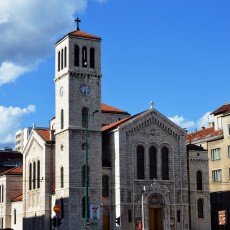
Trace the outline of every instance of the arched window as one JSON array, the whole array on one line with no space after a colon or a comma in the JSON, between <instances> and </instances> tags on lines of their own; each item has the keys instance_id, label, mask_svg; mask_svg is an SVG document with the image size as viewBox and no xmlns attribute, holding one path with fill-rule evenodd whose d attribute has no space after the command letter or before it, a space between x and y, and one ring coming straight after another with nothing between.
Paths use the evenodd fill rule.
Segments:
<instances>
[{"instance_id":1,"label":"arched window","mask_svg":"<svg viewBox=\"0 0 230 230\"><path fill-rule=\"evenodd\" d=\"M145 178L144 173L144 147L139 145L138 147L137 145L137 179L143 179Z\"/></svg>"},{"instance_id":2,"label":"arched window","mask_svg":"<svg viewBox=\"0 0 230 230\"><path fill-rule=\"evenodd\" d=\"M85 177L86 173L86 169L85 164L82 168L82 187L85 187L86 180L86 178L89 186L89 179L90 169L88 165L87 169L87 178Z\"/></svg>"},{"instance_id":3,"label":"arched window","mask_svg":"<svg viewBox=\"0 0 230 230\"><path fill-rule=\"evenodd\" d=\"M168 180L169 178L169 169L168 154L168 148L164 147L163 147L161 151L162 167L162 180Z\"/></svg>"},{"instance_id":4,"label":"arched window","mask_svg":"<svg viewBox=\"0 0 230 230\"><path fill-rule=\"evenodd\" d=\"M33 189L36 189L36 164L37 163L33 162Z\"/></svg>"},{"instance_id":5,"label":"arched window","mask_svg":"<svg viewBox=\"0 0 230 230\"><path fill-rule=\"evenodd\" d=\"M32 163L30 163L29 166L29 190L32 190Z\"/></svg>"},{"instance_id":6,"label":"arched window","mask_svg":"<svg viewBox=\"0 0 230 230\"><path fill-rule=\"evenodd\" d=\"M61 113L61 129L65 128L64 127L64 110L62 108Z\"/></svg>"},{"instance_id":7,"label":"arched window","mask_svg":"<svg viewBox=\"0 0 230 230\"><path fill-rule=\"evenodd\" d=\"M64 188L64 169L62 166L60 172L61 176L60 174L61 181L60 182L61 188Z\"/></svg>"},{"instance_id":8,"label":"arched window","mask_svg":"<svg viewBox=\"0 0 230 230\"><path fill-rule=\"evenodd\" d=\"M88 108L84 107L82 109L82 127L84 128L88 127Z\"/></svg>"},{"instance_id":9,"label":"arched window","mask_svg":"<svg viewBox=\"0 0 230 230\"><path fill-rule=\"evenodd\" d=\"M156 154L157 156L157 151L155 147L153 146L151 146L149 150L149 161L150 179L154 179L155 177L157 180L157 159Z\"/></svg>"},{"instance_id":10,"label":"arched window","mask_svg":"<svg viewBox=\"0 0 230 230\"><path fill-rule=\"evenodd\" d=\"M95 52L94 48L90 48L90 68L95 68Z\"/></svg>"},{"instance_id":11,"label":"arched window","mask_svg":"<svg viewBox=\"0 0 230 230\"><path fill-rule=\"evenodd\" d=\"M202 190L202 172L201 171L197 171L196 175L197 185L197 190Z\"/></svg>"},{"instance_id":12,"label":"arched window","mask_svg":"<svg viewBox=\"0 0 230 230\"><path fill-rule=\"evenodd\" d=\"M60 70L60 50L58 53L58 73Z\"/></svg>"},{"instance_id":13,"label":"arched window","mask_svg":"<svg viewBox=\"0 0 230 230\"><path fill-rule=\"evenodd\" d=\"M86 208L85 203L85 195L82 199L82 218L86 218L85 217L86 212L85 214L86 210L85 206ZM89 197L88 199L88 207L87 211L88 210L87 215L89 218L89 209L90 211L89 206Z\"/></svg>"},{"instance_id":14,"label":"arched window","mask_svg":"<svg viewBox=\"0 0 230 230\"><path fill-rule=\"evenodd\" d=\"M78 67L79 67L79 46L77 45L75 45L74 50L74 65Z\"/></svg>"},{"instance_id":15,"label":"arched window","mask_svg":"<svg viewBox=\"0 0 230 230\"><path fill-rule=\"evenodd\" d=\"M38 159L37 164L37 187L39 190L40 186L40 162Z\"/></svg>"},{"instance_id":16,"label":"arched window","mask_svg":"<svg viewBox=\"0 0 230 230\"><path fill-rule=\"evenodd\" d=\"M82 49L82 67L87 67L87 49L88 48L84 47Z\"/></svg>"},{"instance_id":17,"label":"arched window","mask_svg":"<svg viewBox=\"0 0 230 230\"><path fill-rule=\"evenodd\" d=\"M14 223L16 226L16 215L17 217L16 209L14 209Z\"/></svg>"},{"instance_id":18,"label":"arched window","mask_svg":"<svg viewBox=\"0 0 230 230\"><path fill-rule=\"evenodd\" d=\"M109 177L107 175L103 175L102 178L102 196L105 197L109 197Z\"/></svg>"},{"instance_id":19,"label":"arched window","mask_svg":"<svg viewBox=\"0 0 230 230\"><path fill-rule=\"evenodd\" d=\"M63 53L63 48L61 51L61 69L63 69L63 58L64 54Z\"/></svg>"},{"instance_id":20,"label":"arched window","mask_svg":"<svg viewBox=\"0 0 230 230\"><path fill-rule=\"evenodd\" d=\"M68 67L67 66L67 47L65 47L64 50L64 68Z\"/></svg>"},{"instance_id":21,"label":"arched window","mask_svg":"<svg viewBox=\"0 0 230 230\"><path fill-rule=\"evenodd\" d=\"M203 199L198 199L197 202L198 218L203 218L204 217L203 212Z\"/></svg>"}]
</instances>

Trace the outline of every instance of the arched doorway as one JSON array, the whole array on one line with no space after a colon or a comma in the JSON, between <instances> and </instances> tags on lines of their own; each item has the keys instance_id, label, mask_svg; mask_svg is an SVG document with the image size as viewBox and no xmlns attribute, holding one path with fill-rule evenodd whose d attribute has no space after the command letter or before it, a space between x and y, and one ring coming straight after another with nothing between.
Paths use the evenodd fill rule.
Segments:
<instances>
[{"instance_id":1,"label":"arched doorway","mask_svg":"<svg viewBox=\"0 0 230 230\"><path fill-rule=\"evenodd\" d=\"M149 197L149 230L163 230L163 213L164 201L163 197L159 194L154 194Z\"/></svg>"}]
</instances>

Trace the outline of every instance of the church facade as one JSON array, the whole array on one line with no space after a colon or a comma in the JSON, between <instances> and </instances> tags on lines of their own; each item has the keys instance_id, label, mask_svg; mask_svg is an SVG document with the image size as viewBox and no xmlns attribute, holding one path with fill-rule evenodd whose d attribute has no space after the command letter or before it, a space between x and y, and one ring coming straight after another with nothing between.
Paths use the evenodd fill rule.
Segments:
<instances>
[{"instance_id":1,"label":"church facade","mask_svg":"<svg viewBox=\"0 0 230 230\"><path fill-rule=\"evenodd\" d=\"M152 230L194 230L199 229L198 223L205 230L210 230L210 211L208 177L206 180L207 169L207 152L200 149L186 148L186 132L155 109L152 104L150 109L132 116L127 112L101 103L101 38L81 31L77 30L67 34L56 43L55 54L55 95L56 107L55 118L50 121L50 129L33 129L23 152L23 184L22 194L17 194L22 199L10 200L11 204L12 221L8 221L9 225L3 224L4 227L29 230L33 229L46 230L52 229L67 230L81 229L112 230L118 229L127 230L139 229ZM13 221L17 217L16 206L21 208L20 217L23 221ZM198 224L192 224L193 219Z\"/></svg>"}]
</instances>

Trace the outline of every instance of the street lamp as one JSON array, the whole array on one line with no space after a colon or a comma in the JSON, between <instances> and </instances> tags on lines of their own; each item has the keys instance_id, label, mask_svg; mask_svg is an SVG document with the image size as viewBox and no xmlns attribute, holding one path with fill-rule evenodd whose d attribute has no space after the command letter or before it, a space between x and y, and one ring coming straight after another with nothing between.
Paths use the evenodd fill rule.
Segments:
<instances>
[{"instance_id":1,"label":"street lamp","mask_svg":"<svg viewBox=\"0 0 230 230\"><path fill-rule=\"evenodd\" d=\"M144 207L144 197L145 187L144 185L141 189L142 197L142 230L145 230L145 222Z\"/></svg>"},{"instance_id":2,"label":"street lamp","mask_svg":"<svg viewBox=\"0 0 230 230\"><path fill-rule=\"evenodd\" d=\"M88 229L89 225L88 207L88 128L89 118L94 116L95 112L96 113L100 111L96 109L91 109L87 111L89 112L88 113L86 117L85 132L85 176L84 180L85 184L85 229Z\"/></svg>"}]
</instances>

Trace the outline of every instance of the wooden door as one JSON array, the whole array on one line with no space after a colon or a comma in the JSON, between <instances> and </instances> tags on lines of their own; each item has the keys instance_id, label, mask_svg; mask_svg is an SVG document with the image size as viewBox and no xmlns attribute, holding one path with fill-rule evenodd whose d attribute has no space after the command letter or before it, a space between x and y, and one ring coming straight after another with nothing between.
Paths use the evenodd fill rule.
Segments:
<instances>
[{"instance_id":1,"label":"wooden door","mask_svg":"<svg viewBox=\"0 0 230 230\"><path fill-rule=\"evenodd\" d=\"M149 230L162 230L162 209L160 208L149 208Z\"/></svg>"},{"instance_id":2,"label":"wooden door","mask_svg":"<svg viewBox=\"0 0 230 230\"><path fill-rule=\"evenodd\" d=\"M103 230L110 230L110 216L106 215L104 215L103 218Z\"/></svg>"}]
</instances>

